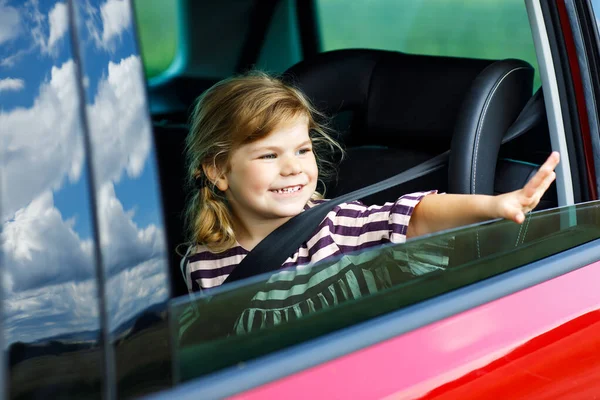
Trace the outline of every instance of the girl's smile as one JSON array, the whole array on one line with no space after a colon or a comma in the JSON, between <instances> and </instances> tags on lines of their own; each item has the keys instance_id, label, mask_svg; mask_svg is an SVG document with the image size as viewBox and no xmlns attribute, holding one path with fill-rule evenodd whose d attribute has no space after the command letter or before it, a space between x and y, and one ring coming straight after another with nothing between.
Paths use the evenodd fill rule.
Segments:
<instances>
[{"instance_id":1,"label":"girl's smile","mask_svg":"<svg viewBox=\"0 0 600 400\"><path fill-rule=\"evenodd\" d=\"M284 188L278 189L273 189L270 191L279 195L293 195L297 194L301 191L304 186L305 185L297 185L295 186L289 186Z\"/></svg>"}]
</instances>

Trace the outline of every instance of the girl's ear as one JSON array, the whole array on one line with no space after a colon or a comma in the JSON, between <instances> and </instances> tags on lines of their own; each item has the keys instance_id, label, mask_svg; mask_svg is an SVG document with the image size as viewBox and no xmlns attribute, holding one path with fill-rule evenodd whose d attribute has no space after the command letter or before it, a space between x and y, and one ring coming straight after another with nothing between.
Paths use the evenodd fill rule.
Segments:
<instances>
[{"instance_id":1,"label":"girl's ear","mask_svg":"<svg viewBox=\"0 0 600 400\"><path fill-rule=\"evenodd\" d=\"M204 173L209 181L215 184L220 191L225 192L228 188L228 181L226 175L222 173L215 165L204 165L202 166Z\"/></svg>"}]
</instances>

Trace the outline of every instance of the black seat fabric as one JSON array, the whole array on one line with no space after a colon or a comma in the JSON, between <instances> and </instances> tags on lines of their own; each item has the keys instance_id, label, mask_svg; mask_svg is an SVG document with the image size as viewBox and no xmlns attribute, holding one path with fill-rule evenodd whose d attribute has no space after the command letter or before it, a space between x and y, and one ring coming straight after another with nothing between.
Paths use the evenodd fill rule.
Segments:
<instances>
[{"instance_id":1,"label":"black seat fabric","mask_svg":"<svg viewBox=\"0 0 600 400\"><path fill-rule=\"evenodd\" d=\"M389 51L358 49L349 49L323 53L299 63L288 70L286 76L306 93L317 108L333 117L333 126L340 134L339 139L346 146L348 158L341 164L337 179L328 183L327 197L334 197L396 174L449 149L454 135L474 136L472 132L460 132L462 126L466 131L473 128L466 123L485 113L485 122L479 138L485 136L493 121L503 120L501 127L508 127L532 93L533 69L528 63L517 60L489 60L413 55ZM435 189L449 191L447 171L443 171L421 179L363 199L367 203L381 203L413 190ZM486 103L479 100L486 90L503 94ZM517 64L519 69L510 73L510 79L497 79L501 71L514 69ZM463 179L469 183L470 174ZM481 145L488 142L479 140Z\"/></svg>"},{"instance_id":2,"label":"black seat fabric","mask_svg":"<svg viewBox=\"0 0 600 400\"><path fill-rule=\"evenodd\" d=\"M456 124L452 141L449 171L449 191L454 193L485 194L494 194L495 172L501 142L506 133L532 95L533 69L529 64L519 60L502 60L489 65L477 76L465 98Z\"/></svg>"}]
</instances>

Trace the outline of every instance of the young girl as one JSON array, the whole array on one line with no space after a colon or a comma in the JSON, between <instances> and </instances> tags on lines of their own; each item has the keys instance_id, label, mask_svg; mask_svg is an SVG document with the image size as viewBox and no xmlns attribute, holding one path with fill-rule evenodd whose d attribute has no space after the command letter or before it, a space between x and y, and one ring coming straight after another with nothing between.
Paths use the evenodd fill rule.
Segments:
<instances>
[{"instance_id":1,"label":"young girl","mask_svg":"<svg viewBox=\"0 0 600 400\"><path fill-rule=\"evenodd\" d=\"M187 253L186 279L190 292L219 286L249 252L255 246L271 232L294 216L322 201L316 190L319 175L326 171L325 153L340 148L320 122L323 117L299 90L263 73L255 72L219 82L200 96L193 113L191 129L187 139L186 155L189 168L188 180L192 193L186 212L186 227L190 246ZM281 267L287 267L316 262L326 258L389 242L402 243L408 238L493 218L505 218L522 224L526 213L532 210L555 178L554 169L560 160L556 151L548 159L533 178L520 190L497 196L438 194L434 191L413 193L381 206L366 206L359 202L341 204L328 214L316 231Z\"/></svg>"}]
</instances>

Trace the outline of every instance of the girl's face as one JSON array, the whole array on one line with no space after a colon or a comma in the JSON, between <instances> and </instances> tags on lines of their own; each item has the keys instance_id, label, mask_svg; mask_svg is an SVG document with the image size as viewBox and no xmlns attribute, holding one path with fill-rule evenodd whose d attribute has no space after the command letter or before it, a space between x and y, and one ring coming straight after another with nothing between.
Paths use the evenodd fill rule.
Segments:
<instances>
[{"instance_id":1,"label":"girl's face","mask_svg":"<svg viewBox=\"0 0 600 400\"><path fill-rule=\"evenodd\" d=\"M231 153L229 172L217 181L217 187L225 192L233 212L244 224L269 223L283 222L301 212L315 190L318 178L318 170L309 135L307 118L302 117L281 125L264 138L241 146Z\"/></svg>"}]
</instances>

